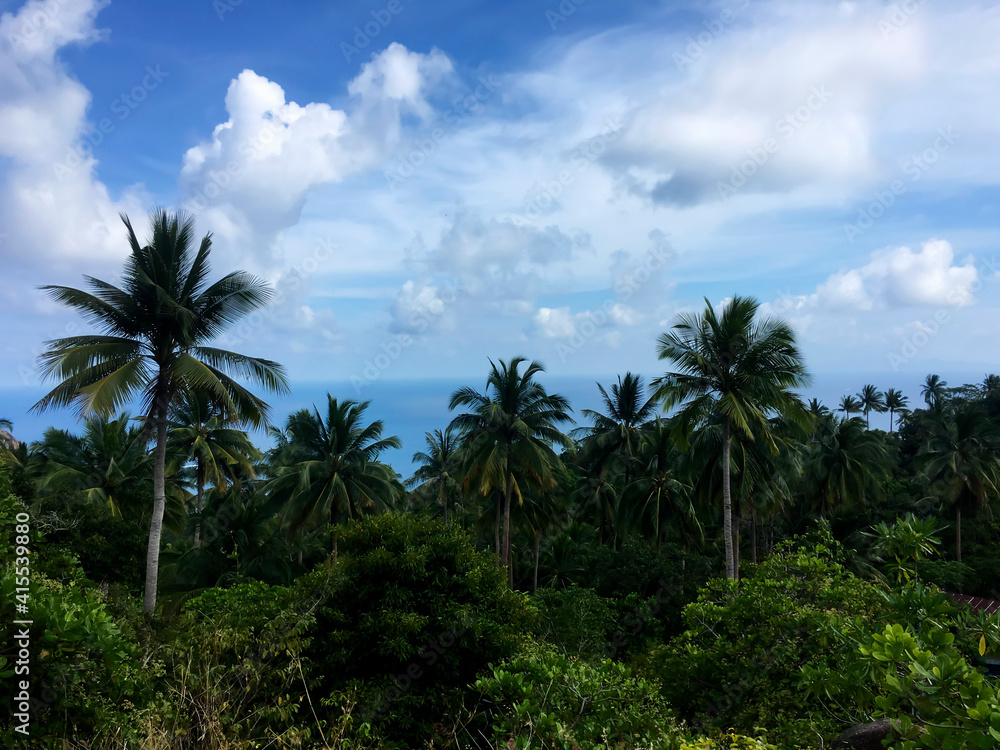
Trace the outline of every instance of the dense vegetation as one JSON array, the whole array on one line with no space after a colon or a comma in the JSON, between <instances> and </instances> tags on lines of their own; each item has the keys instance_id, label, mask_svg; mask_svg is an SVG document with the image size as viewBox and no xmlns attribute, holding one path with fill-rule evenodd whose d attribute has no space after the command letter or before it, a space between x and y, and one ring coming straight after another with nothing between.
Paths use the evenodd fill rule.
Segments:
<instances>
[{"instance_id":1,"label":"dense vegetation","mask_svg":"<svg viewBox=\"0 0 1000 750\"><path fill-rule=\"evenodd\" d=\"M90 278L90 290L49 289L102 331L52 342L43 362L58 384L38 407L75 404L86 418L78 434L52 428L31 445L0 439L0 553L15 560L17 514L30 515L32 712L30 739L16 732L17 719L0 714L2 744L91 748L822 748L852 724L888 717L895 747L995 747L1000 741L998 684L985 676L983 657L1000 655L1000 621L959 606L945 591L1000 597L1000 525L994 517L1000 479L1000 377L954 388L931 374L919 405L869 384L834 410L796 395L809 380L792 331L745 297L680 318L657 342L666 372L649 384L630 372L599 388L603 409L581 412L585 425L569 432L571 403L544 388L542 365L516 357L491 363L485 389L462 388L450 395L453 423L428 433L413 478L401 477L381 458L400 441L366 416L368 404L336 397L291 414L279 428L246 382L277 391L287 387L280 364L211 348L210 339L270 297L266 284L240 272L208 284L209 237L195 247L190 222L159 212L144 246L127 227L132 251L120 288ZM13 703L17 571L5 564L0 582L0 701ZM261 453L246 430L266 425L274 447ZM890 433L870 428L870 413L891 410Z\"/></svg>"}]
</instances>

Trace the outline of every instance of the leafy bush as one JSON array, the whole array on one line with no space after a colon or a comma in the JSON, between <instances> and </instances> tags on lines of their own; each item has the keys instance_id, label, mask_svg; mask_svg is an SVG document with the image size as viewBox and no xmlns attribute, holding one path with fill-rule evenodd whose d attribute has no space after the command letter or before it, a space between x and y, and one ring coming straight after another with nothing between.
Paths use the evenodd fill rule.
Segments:
<instances>
[{"instance_id":1,"label":"leafy bush","mask_svg":"<svg viewBox=\"0 0 1000 750\"><path fill-rule=\"evenodd\" d=\"M137 648L124 637L106 607L103 595L86 580L75 559L60 553L50 556L41 533L33 527L27 535L21 534L15 519L26 510L10 495L6 481L0 472L0 559L12 562L0 574L0 701L10 707L27 680L31 708L30 737L43 746L71 739L115 738L121 742L131 739L149 688L150 672L140 668ZM15 728L24 722L8 712L0 721L0 739L4 746L13 746L16 739L25 739ZM25 582L24 565L17 546L29 548L30 594L18 596L18 590ZM29 662L23 663L21 647L14 636L21 637L27 629ZM33 621L29 626L14 625L14 620ZM27 612L17 611L19 605L27 605ZM31 672L23 675L25 665Z\"/></svg>"},{"instance_id":2,"label":"leafy bush","mask_svg":"<svg viewBox=\"0 0 1000 750\"><path fill-rule=\"evenodd\" d=\"M653 648L642 666L662 682L664 696L685 720L709 730L732 730L751 734L759 725L774 728L775 741L782 746L815 745L819 736L837 736L841 729L817 697L799 690L800 668L833 650L829 641L816 637L834 614L871 617L878 603L878 590L871 584L852 577L839 562L847 553L822 530L813 540L782 544L771 557L758 566L746 565L746 575L737 582L713 580L684 611L685 632L669 645Z\"/></svg>"},{"instance_id":3,"label":"leafy bush","mask_svg":"<svg viewBox=\"0 0 1000 750\"><path fill-rule=\"evenodd\" d=\"M432 726L461 704L465 691L486 665L515 654L537 614L522 594L511 591L493 555L476 551L465 532L436 520L386 515L367 519L337 530L338 558L301 579L295 588L301 598L319 590L322 599L304 656L312 663L316 682L314 696L322 696L326 721L337 721L347 705L357 702L351 727L362 733L370 730L388 741L414 748L432 734Z\"/></svg>"},{"instance_id":4,"label":"leafy bush","mask_svg":"<svg viewBox=\"0 0 1000 750\"><path fill-rule=\"evenodd\" d=\"M479 698L462 730L477 748L477 739L490 738L489 747L529 748L538 747L553 750L587 750L605 748L659 750L676 749L679 745L679 731L658 693L656 683L633 676L627 666L606 659L591 663L560 653L549 645L531 647L524 653L493 667L475 683Z\"/></svg>"}]
</instances>

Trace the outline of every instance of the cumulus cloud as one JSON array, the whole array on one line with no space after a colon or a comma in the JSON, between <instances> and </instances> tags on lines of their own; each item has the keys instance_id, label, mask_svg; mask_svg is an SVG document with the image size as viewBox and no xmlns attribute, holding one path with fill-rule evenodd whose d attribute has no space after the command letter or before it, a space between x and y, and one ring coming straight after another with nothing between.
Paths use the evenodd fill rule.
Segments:
<instances>
[{"instance_id":1,"label":"cumulus cloud","mask_svg":"<svg viewBox=\"0 0 1000 750\"><path fill-rule=\"evenodd\" d=\"M436 49L427 54L411 52L396 42L363 66L359 75L347 87L352 98L350 111L335 109L324 103L299 104L287 100L281 85L246 69L231 82L225 98L229 119L215 128L211 139L186 151L179 181L185 207L201 216L225 244L256 251L261 262L282 231L298 223L308 192L324 184L338 182L379 162L400 139L401 117L409 111L425 118L431 111L425 97L427 89L451 73L452 67L447 57Z\"/></svg>"},{"instance_id":2,"label":"cumulus cloud","mask_svg":"<svg viewBox=\"0 0 1000 750\"><path fill-rule=\"evenodd\" d=\"M737 192L785 191L801 185L855 180L869 176L877 165L872 149L880 101L917 81L928 66L922 23L916 20L884 39L877 26L879 8L858 6L851 13L825 3L804 10L773 2L732 22L707 50L695 41L695 55L682 44L675 45L675 78L661 88L659 95L632 108L624 131L604 161L618 175L623 189L661 204L684 207L727 198ZM762 35L756 25L744 23L753 15L756 22L766 21L767 33Z\"/></svg>"},{"instance_id":3,"label":"cumulus cloud","mask_svg":"<svg viewBox=\"0 0 1000 750\"><path fill-rule=\"evenodd\" d=\"M978 270L971 261L956 266L952 246L947 240L931 239L916 251L904 246L880 250L872 253L870 262L857 268L843 270L831 275L810 295L785 295L777 304L769 306L769 311L801 313L817 310L856 312L899 308L936 306L959 307L970 305L974 300L974 291L980 282Z\"/></svg>"},{"instance_id":4,"label":"cumulus cloud","mask_svg":"<svg viewBox=\"0 0 1000 750\"><path fill-rule=\"evenodd\" d=\"M50 263L55 259L86 259L99 263L122 257L127 250L118 211L141 212L145 198L142 188L133 188L114 200L95 174L96 163L88 137L94 129L86 120L91 98L89 91L69 74L58 53L69 44L88 44L103 36L94 26L98 11L108 3L101 0L67 0L59 3L30 1L15 14L5 13L0 19L0 154L7 162L0 185L0 215L4 215L4 235L0 255L7 259L15 249L22 263Z\"/></svg>"}]
</instances>

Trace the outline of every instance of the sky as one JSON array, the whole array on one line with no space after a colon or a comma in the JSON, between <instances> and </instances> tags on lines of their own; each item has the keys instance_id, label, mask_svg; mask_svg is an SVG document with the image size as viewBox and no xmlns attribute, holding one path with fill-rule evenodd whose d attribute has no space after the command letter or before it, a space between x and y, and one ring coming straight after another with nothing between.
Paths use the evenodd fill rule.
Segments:
<instances>
[{"instance_id":1,"label":"sky","mask_svg":"<svg viewBox=\"0 0 1000 750\"><path fill-rule=\"evenodd\" d=\"M489 357L540 359L552 384L591 381L630 371L656 376L667 368L656 356L656 339L679 314L747 294L794 327L820 396L831 400L868 382L919 396L919 384L930 371L957 385L999 370L998 313L1000 306L1000 7L995 3L774 1L662 2L412 0L278 3L261 0L177 0L167 3L88 0L0 2L0 408L32 437L68 415L29 417L24 411L44 390L35 363L45 341L88 329L37 289L42 284L82 285L84 274L114 281L127 252L121 211L144 233L149 210L158 206L193 214L200 234L213 233L213 271L247 270L273 283L276 300L217 343L285 364L295 392L306 407L326 388L342 398L382 398L381 414L406 414L407 385L437 380L484 386ZM447 387L441 385L440 419L446 419Z\"/></svg>"}]
</instances>

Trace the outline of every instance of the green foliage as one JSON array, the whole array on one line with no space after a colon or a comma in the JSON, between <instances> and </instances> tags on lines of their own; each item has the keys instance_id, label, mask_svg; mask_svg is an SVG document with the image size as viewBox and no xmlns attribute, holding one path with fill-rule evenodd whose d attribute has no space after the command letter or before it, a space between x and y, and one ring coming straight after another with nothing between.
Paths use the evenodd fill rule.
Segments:
<instances>
[{"instance_id":1,"label":"green foliage","mask_svg":"<svg viewBox=\"0 0 1000 750\"><path fill-rule=\"evenodd\" d=\"M660 698L655 683L632 675L628 667L606 659L591 663L564 654L549 646L536 646L513 658L489 669L486 675L475 682L480 699L464 728L471 738L490 737L489 747L529 748L536 747L555 750L589 750L599 748L662 750L677 748L679 743L677 726Z\"/></svg>"},{"instance_id":2,"label":"green foliage","mask_svg":"<svg viewBox=\"0 0 1000 750\"><path fill-rule=\"evenodd\" d=\"M989 730L1000 717L996 690L973 665L981 654L1000 654L1000 618L977 614L957 606L947 595L918 583L898 591L884 592L877 616L871 620L830 620L820 635L835 646L829 660L807 666L803 671L802 685L807 691L827 701L845 723L876 717L892 718L898 729L896 748L934 747L938 748L995 747Z\"/></svg>"},{"instance_id":3,"label":"green foliage","mask_svg":"<svg viewBox=\"0 0 1000 750\"><path fill-rule=\"evenodd\" d=\"M531 597L540 614L540 619L535 631L540 639L551 644L562 653L586 659L608 655L609 647L613 642L613 635L618 624L616 601L601 596L589 589L572 586L565 589L543 589Z\"/></svg>"},{"instance_id":4,"label":"green foliage","mask_svg":"<svg viewBox=\"0 0 1000 750\"><path fill-rule=\"evenodd\" d=\"M16 516L26 510L9 494L5 477L0 472L0 559L11 562L0 573L0 678L0 702L11 707L24 679L28 681L31 700L31 737L42 745L67 739L134 738L133 730L152 675L140 668L137 647L126 639L109 613L103 597L91 587L74 560L57 552L51 557L41 534L34 528L28 535L27 566L15 543ZM0 741L10 747L19 736L12 729L18 723L9 712L0 721ZM21 659L21 647L14 637L21 638L27 629L29 661ZM25 584L26 567L30 567L30 594L19 597L17 589ZM13 625L14 620L31 620L29 626ZM27 614L16 611L18 604L27 604ZM25 675L22 671L25 666L31 671Z\"/></svg>"},{"instance_id":5,"label":"green foliage","mask_svg":"<svg viewBox=\"0 0 1000 750\"><path fill-rule=\"evenodd\" d=\"M204 743L206 747L227 747L236 742L263 742L277 748L292 748L320 736L305 703L309 665L301 655L310 642L309 632L314 622L318 597L300 599L299 592L254 581L225 589L212 589L186 602L177 626L170 658L172 685L171 714L167 720L175 736Z\"/></svg>"},{"instance_id":6,"label":"green foliage","mask_svg":"<svg viewBox=\"0 0 1000 750\"><path fill-rule=\"evenodd\" d=\"M430 736L432 722L439 721L460 703L464 689L487 664L514 654L536 615L524 595L508 590L504 573L492 555L476 551L464 531L437 520L386 515L373 517L337 530L338 560L301 579L294 589L302 596L318 590L323 596L306 656L312 661L317 682L314 691L334 714L343 710L346 696L357 702L360 724L368 723L389 741L416 744Z\"/></svg>"},{"instance_id":7,"label":"green foliage","mask_svg":"<svg viewBox=\"0 0 1000 750\"><path fill-rule=\"evenodd\" d=\"M664 695L684 719L706 728L729 729L749 733L762 726L773 728L783 744L812 744L819 735L836 736L837 725L824 711L821 702L797 689L801 666L821 658L832 649L827 640L816 637L834 613L870 617L878 602L877 588L850 575L840 562L847 554L822 527L813 542L784 543L763 563L752 568L739 582L712 581L684 611L685 632L670 644L652 649L643 666L662 681Z\"/></svg>"},{"instance_id":8,"label":"green foliage","mask_svg":"<svg viewBox=\"0 0 1000 750\"><path fill-rule=\"evenodd\" d=\"M703 738L688 742L683 742L680 746L680 750L777 750L777 746L769 743L763 738L751 737L729 733L722 734L717 738Z\"/></svg>"}]
</instances>

